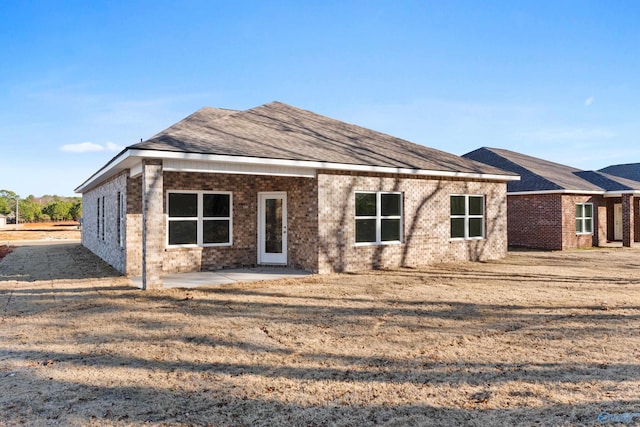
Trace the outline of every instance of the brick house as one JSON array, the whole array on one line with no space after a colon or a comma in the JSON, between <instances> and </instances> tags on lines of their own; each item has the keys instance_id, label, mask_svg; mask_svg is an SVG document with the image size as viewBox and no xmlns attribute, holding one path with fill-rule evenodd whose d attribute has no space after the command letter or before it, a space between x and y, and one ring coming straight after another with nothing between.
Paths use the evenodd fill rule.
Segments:
<instances>
[{"instance_id":1,"label":"brick house","mask_svg":"<svg viewBox=\"0 0 640 427\"><path fill-rule=\"evenodd\" d=\"M318 273L428 264L441 261L495 259L506 255L506 182L519 177L499 169L277 102L244 111L204 108L145 141L127 147L75 190L83 195L83 245L126 275L143 275L143 288L161 286L163 273L186 272L268 264L283 265Z\"/></svg>"},{"instance_id":2,"label":"brick house","mask_svg":"<svg viewBox=\"0 0 640 427\"><path fill-rule=\"evenodd\" d=\"M621 241L624 246L631 246L640 239L640 182L616 176L600 171L586 171L503 149L483 147L462 156L519 174L522 180L507 183L508 215L508 245L555 250L600 246L607 242Z\"/></svg>"}]
</instances>

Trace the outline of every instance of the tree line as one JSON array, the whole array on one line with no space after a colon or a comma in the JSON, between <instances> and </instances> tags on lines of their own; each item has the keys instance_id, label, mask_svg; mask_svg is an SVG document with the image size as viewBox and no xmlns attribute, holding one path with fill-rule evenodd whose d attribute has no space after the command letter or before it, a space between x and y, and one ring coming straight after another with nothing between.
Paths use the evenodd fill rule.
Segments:
<instances>
[{"instance_id":1,"label":"tree line","mask_svg":"<svg viewBox=\"0 0 640 427\"><path fill-rule=\"evenodd\" d=\"M81 197L67 197L46 195L41 197L37 197L30 195L25 198L21 198L15 192L8 190L0 190L0 214L15 217L16 205L17 199L18 216L19 222L59 221L68 220L78 220L82 215L82 201Z\"/></svg>"}]
</instances>

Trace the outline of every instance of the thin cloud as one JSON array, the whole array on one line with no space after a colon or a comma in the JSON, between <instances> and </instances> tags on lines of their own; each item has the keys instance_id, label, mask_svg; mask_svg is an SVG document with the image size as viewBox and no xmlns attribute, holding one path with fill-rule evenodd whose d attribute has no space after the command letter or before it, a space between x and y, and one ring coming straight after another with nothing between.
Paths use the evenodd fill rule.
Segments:
<instances>
[{"instance_id":1,"label":"thin cloud","mask_svg":"<svg viewBox=\"0 0 640 427\"><path fill-rule=\"evenodd\" d=\"M91 142L82 142L84 143L72 144L66 144L61 146L60 150L65 152L82 153L92 152L107 151L120 151L121 147L111 142L107 142L104 146L102 145Z\"/></svg>"},{"instance_id":2,"label":"thin cloud","mask_svg":"<svg viewBox=\"0 0 640 427\"><path fill-rule=\"evenodd\" d=\"M587 107L591 106L594 101L594 97L592 96L590 97L588 97L585 101L585 106Z\"/></svg>"},{"instance_id":3,"label":"thin cloud","mask_svg":"<svg viewBox=\"0 0 640 427\"><path fill-rule=\"evenodd\" d=\"M107 142L106 145L106 150L111 151L119 151L123 149L123 147L118 145L111 142Z\"/></svg>"}]
</instances>

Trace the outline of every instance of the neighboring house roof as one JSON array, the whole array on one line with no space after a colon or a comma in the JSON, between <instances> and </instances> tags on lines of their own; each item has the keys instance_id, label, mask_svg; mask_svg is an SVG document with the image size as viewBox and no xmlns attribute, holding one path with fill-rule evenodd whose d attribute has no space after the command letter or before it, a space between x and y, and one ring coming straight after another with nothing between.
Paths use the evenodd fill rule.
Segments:
<instances>
[{"instance_id":1,"label":"neighboring house roof","mask_svg":"<svg viewBox=\"0 0 640 427\"><path fill-rule=\"evenodd\" d=\"M605 173L601 171L582 171L575 174L602 188L608 192L640 191L640 182Z\"/></svg>"},{"instance_id":2,"label":"neighboring house roof","mask_svg":"<svg viewBox=\"0 0 640 427\"><path fill-rule=\"evenodd\" d=\"M517 175L468 159L424 146L278 102L273 102L244 111L239 111L205 107L145 141L127 147L100 170L77 188L77 192L84 192L103 180L126 168L134 168L134 162L147 157L231 164L267 164L280 167L319 169L333 169L396 173L409 173L459 177L470 177L506 181L518 179Z\"/></svg>"},{"instance_id":3,"label":"neighboring house roof","mask_svg":"<svg viewBox=\"0 0 640 427\"><path fill-rule=\"evenodd\" d=\"M463 155L465 157L516 173L521 176L521 181L507 182L507 189L509 193L531 192L570 193L589 193L600 194L608 192L631 192L640 191L640 183L636 182L597 171L584 171L576 168L515 152L503 149L484 147Z\"/></svg>"},{"instance_id":4,"label":"neighboring house roof","mask_svg":"<svg viewBox=\"0 0 640 427\"><path fill-rule=\"evenodd\" d=\"M599 170L601 172L620 177L636 181L640 181L640 163L632 163L630 164L622 164L609 166Z\"/></svg>"}]
</instances>

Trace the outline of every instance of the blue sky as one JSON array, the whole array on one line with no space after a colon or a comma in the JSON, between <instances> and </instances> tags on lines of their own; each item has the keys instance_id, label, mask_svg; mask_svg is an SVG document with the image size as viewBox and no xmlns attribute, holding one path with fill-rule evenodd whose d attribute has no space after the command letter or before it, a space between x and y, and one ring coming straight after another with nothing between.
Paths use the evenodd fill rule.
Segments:
<instances>
[{"instance_id":1,"label":"blue sky","mask_svg":"<svg viewBox=\"0 0 640 427\"><path fill-rule=\"evenodd\" d=\"M329 0L263 1L26 1L0 2L0 177L0 188L16 191L20 196L52 194L73 195L73 190L124 147L150 137L205 105L233 109L246 109L276 100L459 155L482 146L505 148L585 169L598 169L611 164L640 162L640 2L634 1L333 1Z\"/></svg>"}]
</instances>

